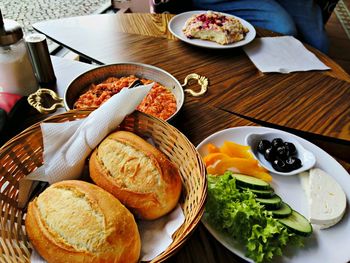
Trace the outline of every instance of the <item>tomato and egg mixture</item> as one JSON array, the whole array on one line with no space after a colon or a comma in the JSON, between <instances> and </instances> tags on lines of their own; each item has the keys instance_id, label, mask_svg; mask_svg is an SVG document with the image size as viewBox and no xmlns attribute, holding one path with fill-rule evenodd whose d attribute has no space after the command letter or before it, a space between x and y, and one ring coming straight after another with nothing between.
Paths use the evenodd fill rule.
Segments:
<instances>
[{"instance_id":1,"label":"tomato and egg mixture","mask_svg":"<svg viewBox=\"0 0 350 263\"><path fill-rule=\"evenodd\" d=\"M138 80L142 82L142 84L148 84L154 82L154 81L137 77L133 75L129 75L131 76L116 78L118 77L110 77L101 83L99 84L91 84L88 90L80 96L74 104L74 109L82 109L90 107L98 107L114 95L120 92L124 88L129 87L133 82ZM165 120L174 114L177 110L176 99L172 92L165 87L156 82L148 94L137 108L140 111Z\"/></svg>"}]
</instances>

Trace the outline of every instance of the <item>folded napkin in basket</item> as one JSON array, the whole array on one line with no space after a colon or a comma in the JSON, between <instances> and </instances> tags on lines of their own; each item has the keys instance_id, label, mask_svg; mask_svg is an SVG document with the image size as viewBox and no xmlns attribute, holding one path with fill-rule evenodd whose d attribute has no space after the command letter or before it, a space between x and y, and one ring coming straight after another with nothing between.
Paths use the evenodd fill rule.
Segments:
<instances>
[{"instance_id":1,"label":"folded napkin in basket","mask_svg":"<svg viewBox=\"0 0 350 263\"><path fill-rule=\"evenodd\" d=\"M124 89L119 93L109 99L106 103L102 104L99 108L91 113L87 118L79 120L61 123L42 123L41 127L43 139L43 158L44 164L20 181L19 204L23 207L27 200L28 186L31 180L35 180L47 182L51 184L59 181L71 179L77 179L82 173L86 157L88 157L91 152L100 142L105 137L112 131L116 129L123 120L125 116L133 112L150 90L153 84L130 89Z\"/></svg>"},{"instance_id":2,"label":"folded napkin in basket","mask_svg":"<svg viewBox=\"0 0 350 263\"><path fill-rule=\"evenodd\" d=\"M44 147L43 156L44 164L21 180L19 184L19 203L22 208L27 202L33 181L43 181L51 184L60 181L65 180L78 179L82 173L86 159L94 148L111 132L116 129L126 116L132 113L151 89L153 84L140 86L130 89L124 89L119 93L115 95L84 119L61 123L42 123L41 128L43 136L43 143ZM142 243L141 260L151 260L165 250L172 243L172 234L181 226L184 221L184 216L181 208L179 205L172 213L160 219L145 223L140 222L139 227ZM39 257L35 251L32 253L32 262L41 262ZM159 236L157 240L149 238L153 236Z\"/></svg>"},{"instance_id":3,"label":"folded napkin in basket","mask_svg":"<svg viewBox=\"0 0 350 263\"><path fill-rule=\"evenodd\" d=\"M244 50L250 59L261 72L271 72L288 73L298 71L323 70L331 69L320 61L313 53L306 49L302 43L294 37L288 36L283 36L281 37L271 37L257 38L250 44L244 47Z\"/></svg>"}]
</instances>

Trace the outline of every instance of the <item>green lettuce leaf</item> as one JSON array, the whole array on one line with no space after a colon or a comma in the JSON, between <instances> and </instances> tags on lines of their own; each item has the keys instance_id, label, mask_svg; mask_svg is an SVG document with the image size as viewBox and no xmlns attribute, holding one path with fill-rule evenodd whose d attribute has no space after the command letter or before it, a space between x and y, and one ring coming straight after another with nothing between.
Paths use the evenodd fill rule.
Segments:
<instances>
[{"instance_id":1,"label":"green lettuce leaf","mask_svg":"<svg viewBox=\"0 0 350 263\"><path fill-rule=\"evenodd\" d=\"M282 255L282 250L286 245L291 243L298 246L302 246L303 242L303 238L294 234L272 217L272 214L255 200L255 194L249 190L239 191L236 187L236 182L230 171L221 176L216 176L208 175L208 196L204 216L207 222L221 232L226 234L245 246L246 252L246 256L252 259L256 262L266 262L271 261L274 256L278 255Z\"/></svg>"}]
</instances>

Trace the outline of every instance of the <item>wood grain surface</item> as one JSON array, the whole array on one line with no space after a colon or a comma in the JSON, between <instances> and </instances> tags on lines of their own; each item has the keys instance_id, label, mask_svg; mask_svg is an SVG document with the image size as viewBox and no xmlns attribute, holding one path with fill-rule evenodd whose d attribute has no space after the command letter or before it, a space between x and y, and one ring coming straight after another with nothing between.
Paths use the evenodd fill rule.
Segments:
<instances>
[{"instance_id":1,"label":"wood grain surface","mask_svg":"<svg viewBox=\"0 0 350 263\"><path fill-rule=\"evenodd\" d=\"M283 127L295 128L299 130L307 132L339 139L348 142L349 138L350 109L349 105L350 97L350 86L347 82L316 73L296 73L285 75L268 74L236 84L220 84L220 93L205 98L211 104L222 109Z\"/></svg>"},{"instance_id":2,"label":"wood grain surface","mask_svg":"<svg viewBox=\"0 0 350 263\"><path fill-rule=\"evenodd\" d=\"M350 143L350 131L349 127L350 113L349 101L350 95L350 82L328 76L322 72L315 71L286 74L271 73L264 74L257 70L253 64L241 49L219 50L212 50L200 48L166 38L145 36L151 33L144 31L144 35L119 32L124 29L104 26L97 30L97 21L102 17L102 23L112 23L109 16L92 16L91 21L95 21L95 26L88 27L89 23L77 23L73 18L51 21L34 26L55 39L59 39L73 49L98 63L105 64L121 62L137 62L155 65L169 72L181 81L189 74L194 72L209 78L210 84L209 91L204 98L195 99L249 119L261 121L269 125L275 125L288 129L311 133L320 136L335 138L341 143ZM167 31L161 26L151 27L157 36ZM147 23L140 19L145 17L136 15L135 23ZM154 20L147 22L155 25Z\"/></svg>"},{"instance_id":3,"label":"wood grain surface","mask_svg":"<svg viewBox=\"0 0 350 263\"><path fill-rule=\"evenodd\" d=\"M83 53L78 50L74 50L76 45L87 44L83 39L73 36L74 46L68 43L66 35L70 30L77 31L82 28L83 32L89 34L96 34L96 31L107 31L111 32L111 36L117 32L121 32L149 36L164 38L175 40L177 40L170 32L167 27L168 21L175 15L169 14L153 14L139 13L137 14L109 14L85 16L60 19L40 22L33 25L34 29L45 34L57 42L73 50L77 51L83 56L89 56L89 54ZM326 55L309 46L306 47L313 52L327 65L332 68L332 70L321 73L345 80L350 81L350 76L336 63ZM260 28L256 28L258 37L273 36L279 36L279 34Z\"/></svg>"},{"instance_id":4,"label":"wood grain surface","mask_svg":"<svg viewBox=\"0 0 350 263\"><path fill-rule=\"evenodd\" d=\"M227 128L241 126L262 125L267 126L264 122L256 121L250 121L235 114L233 114L204 102L206 96L195 99L191 97L187 97L183 107L175 119L171 123L187 136L194 145L197 145L208 136L216 132ZM60 96L64 97L64 92L68 84L76 77L87 70L94 68L96 65L87 64L60 58L52 57L55 72L57 79L56 85L51 88L57 91ZM309 133L303 133L297 130L289 130L289 131L306 139L314 143L335 156L340 156L345 160L344 156L348 156L348 147L343 144L336 143L333 137L326 141L324 137L320 139ZM31 117L31 123L41 120L49 115L38 114L34 117ZM350 172L350 161L342 161L339 157L338 160L343 165L346 170ZM284 129L284 126L268 125L274 128ZM190 88L196 89L196 84L191 84ZM66 111L64 109L60 109L57 113Z\"/></svg>"},{"instance_id":5,"label":"wood grain surface","mask_svg":"<svg viewBox=\"0 0 350 263\"><path fill-rule=\"evenodd\" d=\"M176 118L171 123L176 127L196 146L202 141L206 138L212 134L221 130L233 127L244 126L252 126L256 124L245 119L215 108L203 103L193 101L191 102L186 102Z\"/></svg>"}]
</instances>

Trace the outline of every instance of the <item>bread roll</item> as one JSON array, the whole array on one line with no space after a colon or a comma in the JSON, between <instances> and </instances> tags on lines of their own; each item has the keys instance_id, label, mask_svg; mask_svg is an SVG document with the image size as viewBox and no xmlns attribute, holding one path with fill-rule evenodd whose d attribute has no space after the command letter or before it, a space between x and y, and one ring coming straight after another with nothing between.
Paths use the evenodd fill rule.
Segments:
<instances>
[{"instance_id":1,"label":"bread roll","mask_svg":"<svg viewBox=\"0 0 350 263\"><path fill-rule=\"evenodd\" d=\"M53 184L42 193L33 201L29 205L25 223L26 229L29 239L34 247L44 259L51 262L137 262L140 254L141 243L138 229L133 216L115 197L99 187L95 185L81 181L71 180Z\"/></svg>"},{"instance_id":2,"label":"bread roll","mask_svg":"<svg viewBox=\"0 0 350 263\"><path fill-rule=\"evenodd\" d=\"M158 218L164 215L173 209L178 202L182 188L181 179L177 167L171 162L167 158L164 154L140 137L130 132L122 131L118 131L107 136L93 152L90 159L89 165L91 178L95 183L114 195L116 197L133 212L141 218L150 220Z\"/></svg>"}]
</instances>

